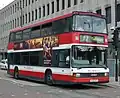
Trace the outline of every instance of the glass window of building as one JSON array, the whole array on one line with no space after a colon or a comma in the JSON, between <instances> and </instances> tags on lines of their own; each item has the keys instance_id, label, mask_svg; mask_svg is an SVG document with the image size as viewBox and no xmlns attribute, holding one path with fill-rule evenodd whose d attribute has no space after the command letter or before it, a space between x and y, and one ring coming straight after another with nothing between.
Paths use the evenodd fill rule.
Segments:
<instances>
[{"instance_id":1,"label":"glass window of building","mask_svg":"<svg viewBox=\"0 0 120 98\"><path fill-rule=\"evenodd\" d=\"M57 13L59 10L59 0L56 0L57 4Z\"/></svg>"},{"instance_id":2,"label":"glass window of building","mask_svg":"<svg viewBox=\"0 0 120 98\"><path fill-rule=\"evenodd\" d=\"M23 20L22 18L23 22L22 24L24 25L24 14L23 16Z\"/></svg>"},{"instance_id":3,"label":"glass window of building","mask_svg":"<svg viewBox=\"0 0 120 98\"><path fill-rule=\"evenodd\" d=\"M39 9L39 18L41 18L41 6Z\"/></svg>"},{"instance_id":4,"label":"glass window of building","mask_svg":"<svg viewBox=\"0 0 120 98\"><path fill-rule=\"evenodd\" d=\"M28 15L29 15L29 23L31 19L30 17L30 11Z\"/></svg>"},{"instance_id":5,"label":"glass window of building","mask_svg":"<svg viewBox=\"0 0 120 98\"><path fill-rule=\"evenodd\" d=\"M68 7L71 7L71 0L68 0Z\"/></svg>"},{"instance_id":6,"label":"glass window of building","mask_svg":"<svg viewBox=\"0 0 120 98\"><path fill-rule=\"evenodd\" d=\"M26 7L27 5L27 0L26 1Z\"/></svg>"},{"instance_id":7,"label":"glass window of building","mask_svg":"<svg viewBox=\"0 0 120 98\"><path fill-rule=\"evenodd\" d=\"M117 7L117 20L119 23L120 19L120 4L118 4Z\"/></svg>"},{"instance_id":8,"label":"glass window of building","mask_svg":"<svg viewBox=\"0 0 120 98\"><path fill-rule=\"evenodd\" d=\"M79 1L75 0L74 1L74 5L77 5L77 2Z\"/></svg>"},{"instance_id":9,"label":"glass window of building","mask_svg":"<svg viewBox=\"0 0 120 98\"><path fill-rule=\"evenodd\" d=\"M34 21L34 11L32 11L32 21Z\"/></svg>"},{"instance_id":10,"label":"glass window of building","mask_svg":"<svg viewBox=\"0 0 120 98\"><path fill-rule=\"evenodd\" d=\"M25 14L25 18L26 17L25 19L27 24L27 14Z\"/></svg>"},{"instance_id":11,"label":"glass window of building","mask_svg":"<svg viewBox=\"0 0 120 98\"><path fill-rule=\"evenodd\" d=\"M106 9L105 7L106 13L106 19L108 24L111 23L111 7L107 7Z\"/></svg>"},{"instance_id":12,"label":"glass window of building","mask_svg":"<svg viewBox=\"0 0 120 98\"><path fill-rule=\"evenodd\" d=\"M34 3L34 0L32 0L32 3Z\"/></svg>"},{"instance_id":13,"label":"glass window of building","mask_svg":"<svg viewBox=\"0 0 120 98\"><path fill-rule=\"evenodd\" d=\"M30 6L30 0L28 2Z\"/></svg>"},{"instance_id":14,"label":"glass window of building","mask_svg":"<svg viewBox=\"0 0 120 98\"><path fill-rule=\"evenodd\" d=\"M43 7L43 18L45 15L45 4Z\"/></svg>"},{"instance_id":15,"label":"glass window of building","mask_svg":"<svg viewBox=\"0 0 120 98\"><path fill-rule=\"evenodd\" d=\"M54 13L54 0L52 3L52 13Z\"/></svg>"},{"instance_id":16,"label":"glass window of building","mask_svg":"<svg viewBox=\"0 0 120 98\"><path fill-rule=\"evenodd\" d=\"M49 15L49 4L47 4L47 15Z\"/></svg>"},{"instance_id":17,"label":"glass window of building","mask_svg":"<svg viewBox=\"0 0 120 98\"><path fill-rule=\"evenodd\" d=\"M24 7L24 0L23 1L23 9Z\"/></svg>"},{"instance_id":18,"label":"glass window of building","mask_svg":"<svg viewBox=\"0 0 120 98\"><path fill-rule=\"evenodd\" d=\"M35 20L37 20L37 9L35 9Z\"/></svg>"},{"instance_id":19,"label":"glass window of building","mask_svg":"<svg viewBox=\"0 0 120 98\"><path fill-rule=\"evenodd\" d=\"M65 0L62 0L62 10L65 9Z\"/></svg>"}]
</instances>

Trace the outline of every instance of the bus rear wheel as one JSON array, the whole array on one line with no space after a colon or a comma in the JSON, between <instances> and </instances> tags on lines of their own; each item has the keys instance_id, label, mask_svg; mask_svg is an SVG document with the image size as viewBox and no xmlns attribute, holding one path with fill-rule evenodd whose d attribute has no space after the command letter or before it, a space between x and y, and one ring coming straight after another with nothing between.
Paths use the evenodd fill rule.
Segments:
<instances>
[{"instance_id":1,"label":"bus rear wheel","mask_svg":"<svg viewBox=\"0 0 120 98\"><path fill-rule=\"evenodd\" d=\"M45 83L48 85L52 86L53 84L52 72L48 71L46 74L45 79Z\"/></svg>"},{"instance_id":2,"label":"bus rear wheel","mask_svg":"<svg viewBox=\"0 0 120 98\"><path fill-rule=\"evenodd\" d=\"M14 78L17 79L19 78L19 73L18 68L15 68L14 71Z\"/></svg>"}]
</instances>

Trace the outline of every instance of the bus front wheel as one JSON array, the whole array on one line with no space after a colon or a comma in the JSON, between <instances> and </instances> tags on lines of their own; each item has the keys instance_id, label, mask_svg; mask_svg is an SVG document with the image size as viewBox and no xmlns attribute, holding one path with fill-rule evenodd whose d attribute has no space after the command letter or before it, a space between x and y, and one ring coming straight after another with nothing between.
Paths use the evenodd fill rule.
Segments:
<instances>
[{"instance_id":1,"label":"bus front wheel","mask_svg":"<svg viewBox=\"0 0 120 98\"><path fill-rule=\"evenodd\" d=\"M19 78L19 73L18 68L15 68L14 71L14 78L17 79Z\"/></svg>"},{"instance_id":2,"label":"bus front wheel","mask_svg":"<svg viewBox=\"0 0 120 98\"><path fill-rule=\"evenodd\" d=\"M45 79L45 83L51 86L52 84L53 86L53 83L52 72L50 71L49 70L46 74Z\"/></svg>"}]
</instances>

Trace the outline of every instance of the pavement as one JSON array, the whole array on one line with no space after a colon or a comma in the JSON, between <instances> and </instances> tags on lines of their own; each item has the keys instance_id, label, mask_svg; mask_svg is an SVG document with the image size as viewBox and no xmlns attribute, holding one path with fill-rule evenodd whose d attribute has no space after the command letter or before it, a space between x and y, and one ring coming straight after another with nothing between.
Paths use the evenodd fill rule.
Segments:
<instances>
[{"instance_id":1,"label":"pavement","mask_svg":"<svg viewBox=\"0 0 120 98\"><path fill-rule=\"evenodd\" d=\"M118 77L118 81L116 83L115 78L116 77L110 77L110 79L109 83L106 84L109 86L116 87L120 87L120 77Z\"/></svg>"}]
</instances>

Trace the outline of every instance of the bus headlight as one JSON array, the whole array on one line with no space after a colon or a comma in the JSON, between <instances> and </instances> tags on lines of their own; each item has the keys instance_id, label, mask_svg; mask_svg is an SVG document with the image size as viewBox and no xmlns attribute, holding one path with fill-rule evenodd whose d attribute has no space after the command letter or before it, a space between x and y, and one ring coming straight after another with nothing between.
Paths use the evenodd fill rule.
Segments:
<instances>
[{"instance_id":1,"label":"bus headlight","mask_svg":"<svg viewBox=\"0 0 120 98\"><path fill-rule=\"evenodd\" d=\"M104 76L108 76L110 74L106 72L104 75Z\"/></svg>"},{"instance_id":2,"label":"bus headlight","mask_svg":"<svg viewBox=\"0 0 120 98\"><path fill-rule=\"evenodd\" d=\"M75 77L79 78L80 76L80 74L78 73L73 73L73 77Z\"/></svg>"}]
</instances>

